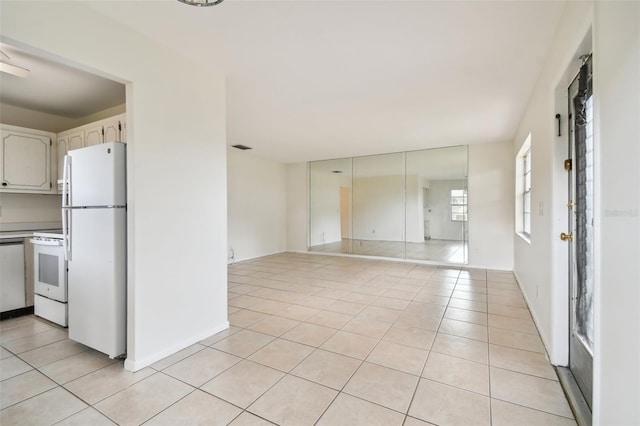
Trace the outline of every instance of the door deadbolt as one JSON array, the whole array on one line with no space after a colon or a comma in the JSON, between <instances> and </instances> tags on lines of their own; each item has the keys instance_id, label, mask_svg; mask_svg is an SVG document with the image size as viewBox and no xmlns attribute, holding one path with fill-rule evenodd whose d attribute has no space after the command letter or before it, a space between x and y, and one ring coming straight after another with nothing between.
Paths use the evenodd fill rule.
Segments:
<instances>
[{"instance_id":1,"label":"door deadbolt","mask_svg":"<svg viewBox=\"0 0 640 426\"><path fill-rule=\"evenodd\" d=\"M573 234L571 233L565 234L567 233L562 232L560 235L560 239L563 241L572 241L573 239Z\"/></svg>"}]
</instances>

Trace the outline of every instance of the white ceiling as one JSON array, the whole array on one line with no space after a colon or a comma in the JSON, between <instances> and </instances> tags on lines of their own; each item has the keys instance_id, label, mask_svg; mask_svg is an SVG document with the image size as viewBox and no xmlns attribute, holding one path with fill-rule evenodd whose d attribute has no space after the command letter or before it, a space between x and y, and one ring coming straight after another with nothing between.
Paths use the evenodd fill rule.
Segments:
<instances>
[{"instance_id":1,"label":"white ceiling","mask_svg":"<svg viewBox=\"0 0 640 426\"><path fill-rule=\"evenodd\" d=\"M564 1L347 1L343 0L315 1L226 0L220 5L204 8L191 7L174 0L160 1L90 1L88 6L152 38L204 66L224 70L227 78L227 143L250 145L256 155L284 162L303 161L412 150L441 146L512 140L550 45L564 7Z\"/></svg>"},{"instance_id":2,"label":"white ceiling","mask_svg":"<svg viewBox=\"0 0 640 426\"><path fill-rule=\"evenodd\" d=\"M121 84L78 69L54 62L5 43L0 43L0 50L10 57L9 63L25 68L30 71L27 78L22 78L0 72L0 102L7 104L69 118L77 119L125 103L125 86Z\"/></svg>"}]
</instances>

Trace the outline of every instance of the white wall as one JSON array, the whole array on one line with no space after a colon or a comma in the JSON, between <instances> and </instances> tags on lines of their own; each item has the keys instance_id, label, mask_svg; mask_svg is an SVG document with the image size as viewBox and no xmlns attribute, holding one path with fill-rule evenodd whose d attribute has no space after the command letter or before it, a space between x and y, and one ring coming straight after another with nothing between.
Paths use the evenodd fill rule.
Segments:
<instances>
[{"instance_id":1,"label":"white wall","mask_svg":"<svg viewBox=\"0 0 640 426\"><path fill-rule=\"evenodd\" d=\"M286 165L286 190L287 200L286 202L287 250L295 252L306 252L308 241L308 174L307 163L294 163Z\"/></svg>"},{"instance_id":2,"label":"white wall","mask_svg":"<svg viewBox=\"0 0 640 426\"><path fill-rule=\"evenodd\" d=\"M10 230L11 226L26 230L40 228L38 224L44 222L49 223L57 228L61 226L61 197L57 195L29 194L12 193L2 193L0 196L0 224L3 230ZM31 228L29 224L33 224Z\"/></svg>"},{"instance_id":3,"label":"white wall","mask_svg":"<svg viewBox=\"0 0 640 426\"><path fill-rule=\"evenodd\" d=\"M128 340L126 368L136 370L227 327L226 294L226 171L224 78L218 73L195 65L177 52L171 51L106 18L81 2L24 2L2 1L1 28L3 40L85 69L127 84L128 241Z\"/></svg>"},{"instance_id":4,"label":"white wall","mask_svg":"<svg viewBox=\"0 0 640 426\"><path fill-rule=\"evenodd\" d=\"M511 144L506 142L497 143L469 145L468 150L468 205L469 217L468 221L469 243L469 265L492 269L507 270L513 270L513 246L514 210L513 171L514 165L510 154Z\"/></svg>"},{"instance_id":5,"label":"white wall","mask_svg":"<svg viewBox=\"0 0 640 426\"><path fill-rule=\"evenodd\" d=\"M279 163L254 156L251 152L240 151L235 148L227 147L227 157L228 245L235 255L235 261L239 261L286 251L286 170L284 164Z\"/></svg>"},{"instance_id":6,"label":"white wall","mask_svg":"<svg viewBox=\"0 0 640 426\"><path fill-rule=\"evenodd\" d=\"M594 31L594 110L596 150L600 180L596 190L599 195L597 225L600 229L596 236L599 261L596 266L595 303L594 406L594 424L611 425L640 424L640 167L640 2L595 2Z\"/></svg>"},{"instance_id":7,"label":"white wall","mask_svg":"<svg viewBox=\"0 0 640 426\"><path fill-rule=\"evenodd\" d=\"M553 363L566 366L568 356L568 299L567 284L568 246L557 237L567 230L567 201L566 178L562 163L567 154L567 136L557 137L555 114L560 111L566 124L566 90L580 63L578 57L591 51L591 27L593 36L596 205L595 290L594 315L595 320L593 424L612 425L640 424L640 287L640 247L640 198L638 189L640 164L639 140L640 128L640 2L568 2L554 42L514 141L512 160L529 131L532 135L532 230L530 244L514 235L515 257L514 268Z\"/></svg>"}]
</instances>

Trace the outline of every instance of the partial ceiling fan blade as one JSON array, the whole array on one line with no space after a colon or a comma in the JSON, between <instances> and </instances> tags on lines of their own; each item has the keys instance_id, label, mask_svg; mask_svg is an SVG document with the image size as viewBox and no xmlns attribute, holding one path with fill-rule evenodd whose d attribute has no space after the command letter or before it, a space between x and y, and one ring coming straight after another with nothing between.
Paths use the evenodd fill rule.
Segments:
<instances>
[{"instance_id":1,"label":"partial ceiling fan blade","mask_svg":"<svg viewBox=\"0 0 640 426\"><path fill-rule=\"evenodd\" d=\"M23 78L27 78L30 72L28 69L24 68L4 62L0 62L0 72L4 72L16 76Z\"/></svg>"}]
</instances>

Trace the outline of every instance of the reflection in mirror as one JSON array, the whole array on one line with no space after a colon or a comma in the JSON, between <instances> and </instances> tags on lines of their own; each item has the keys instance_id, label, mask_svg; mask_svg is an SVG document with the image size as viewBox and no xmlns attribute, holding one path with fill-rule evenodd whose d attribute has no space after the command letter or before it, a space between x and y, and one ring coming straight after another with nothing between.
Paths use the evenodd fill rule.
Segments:
<instances>
[{"instance_id":1,"label":"reflection in mirror","mask_svg":"<svg viewBox=\"0 0 640 426\"><path fill-rule=\"evenodd\" d=\"M468 256L467 187L467 146L459 146L401 153L313 162L309 163L309 250L316 251L432 261L436 262L466 264Z\"/></svg>"},{"instance_id":2,"label":"reflection in mirror","mask_svg":"<svg viewBox=\"0 0 640 426\"><path fill-rule=\"evenodd\" d=\"M407 204L406 210L407 236L407 258L453 263L467 264L468 223L467 218L467 146L444 148L407 152L406 157L406 181Z\"/></svg>"},{"instance_id":3,"label":"reflection in mirror","mask_svg":"<svg viewBox=\"0 0 640 426\"><path fill-rule=\"evenodd\" d=\"M353 178L352 213L353 233L352 254L400 258L405 258L404 250L405 246L405 219L404 187L405 183L404 169L405 161L403 153L358 157L353 159Z\"/></svg>"},{"instance_id":4,"label":"reflection in mirror","mask_svg":"<svg viewBox=\"0 0 640 426\"><path fill-rule=\"evenodd\" d=\"M310 250L350 254L351 250L350 244L351 240L351 197L352 175L352 158L334 160L318 161L309 163L309 242Z\"/></svg>"}]
</instances>

